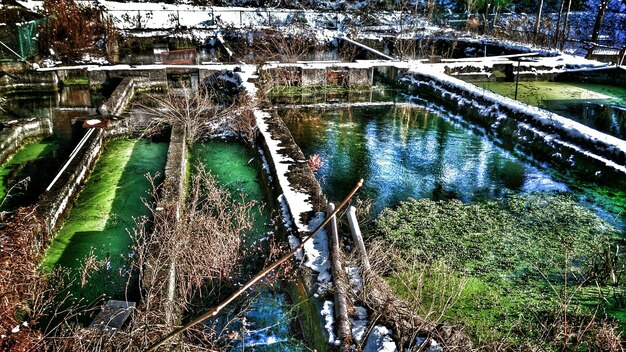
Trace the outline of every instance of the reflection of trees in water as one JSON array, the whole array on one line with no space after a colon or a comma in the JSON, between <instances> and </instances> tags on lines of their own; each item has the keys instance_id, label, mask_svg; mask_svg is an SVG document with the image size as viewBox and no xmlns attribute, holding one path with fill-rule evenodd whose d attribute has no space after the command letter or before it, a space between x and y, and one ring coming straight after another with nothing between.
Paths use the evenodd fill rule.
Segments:
<instances>
[{"instance_id":1,"label":"reflection of trees in water","mask_svg":"<svg viewBox=\"0 0 626 352\"><path fill-rule=\"evenodd\" d=\"M375 199L374 214L409 197L429 197L436 200L447 199L460 199L470 201L496 198L501 197L506 190L520 190L526 181L526 166L508 156L483 138L469 134L428 110L403 105L378 107L357 107L328 110L312 109L291 109L282 115L296 141L306 155L318 153L326 164L317 174L323 189L333 197L338 197L349 190L351 184L361 177L367 180L362 191L365 196Z\"/></svg>"}]
</instances>

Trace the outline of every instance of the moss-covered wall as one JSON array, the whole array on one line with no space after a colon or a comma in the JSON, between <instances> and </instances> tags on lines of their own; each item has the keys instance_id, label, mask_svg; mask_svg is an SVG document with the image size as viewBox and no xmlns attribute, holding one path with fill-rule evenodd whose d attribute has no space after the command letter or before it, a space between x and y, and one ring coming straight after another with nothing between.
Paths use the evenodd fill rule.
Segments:
<instances>
[{"instance_id":1,"label":"moss-covered wall","mask_svg":"<svg viewBox=\"0 0 626 352\"><path fill-rule=\"evenodd\" d=\"M33 138L47 136L52 134L52 122L48 119L34 119L29 121L21 122L9 128L3 129L0 133L0 164L5 162L21 147L23 142L28 139Z\"/></svg>"}]
</instances>

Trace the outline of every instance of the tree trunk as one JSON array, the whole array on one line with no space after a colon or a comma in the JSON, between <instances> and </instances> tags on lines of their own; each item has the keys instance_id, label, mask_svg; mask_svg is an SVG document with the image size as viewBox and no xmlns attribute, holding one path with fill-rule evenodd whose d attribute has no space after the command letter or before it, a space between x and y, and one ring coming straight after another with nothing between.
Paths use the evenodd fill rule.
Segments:
<instances>
[{"instance_id":1,"label":"tree trunk","mask_svg":"<svg viewBox=\"0 0 626 352\"><path fill-rule=\"evenodd\" d=\"M592 32L591 43L597 44L597 42L604 15L609 2L609 0L602 0L600 4L600 6ZM590 57L593 51L594 46L592 45L588 52L587 57L588 58Z\"/></svg>"},{"instance_id":2,"label":"tree trunk","mask_svg":"<svg viewBox=\"0 0 626 352\"><path fill-rule=\"evenodd\" d=\"M534 27L532 42L536 45L537 43L537 39L542 13L543 3L544 5L544 0L541 0L540 3L538 10Z\"/></svg>"},{"instance_id":3,"label":"tree trunk","mask_svg":"<svg viewBox=\"0 0 626 352\"><path fill-rule=\"evenodd\" d=\"M572 0L568 0L568 6L561 34L562 38L560 45L560 50L563 51L565 46L565 44L568 38L568 25L569 17L571 10L571 8Z\"/></svg>"},{"instance_id":4,"label":"tree trunk","mask_svg":"<svg viewBox=\"0 0 626 352\"><path fill-rule=\"evenodd\" d=\"M558 16L556 25L556 29L554 37L554 45L556 49L558 46L559 39L560 33L560 25L563 11L565 0L561 0L561 3Z\"/></svg>"}]
</instances>

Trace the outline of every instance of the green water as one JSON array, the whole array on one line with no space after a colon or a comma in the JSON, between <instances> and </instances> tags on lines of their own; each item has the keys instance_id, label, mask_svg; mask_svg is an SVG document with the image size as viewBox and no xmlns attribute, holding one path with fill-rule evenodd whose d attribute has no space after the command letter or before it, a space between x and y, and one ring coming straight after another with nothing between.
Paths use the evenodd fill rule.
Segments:
<instances>
[{"instance_id":1,"label":"green water","mask_svg":"<svg viewBox=\"0 0 626 352\"><path fill-rule=\"evenodd\" d=\"M27 144L24 148L20 149L9 161L0 166L0 210L10 210L35 203L38 197L54 176L54 171L62 161L59 157L60 147L57 141L48 139ZM10 193L8 198L7 196L8 191Z\"/></svg>"},{"instance_id":2,"label":"green water","mask_svg":"<svg viewBox=\"0 0 626 352\"><path fill-rule=\"evenodd\" d=\"M626 88L596 84L530 81L526 82L519 82L518 93L518 100L527 104L539 107L580 122L588 126L620 138L626 138ZM485 88L494 92L511 98L515 98L515 82L480 82L475 84L480 87Z\"/></svg>"},{"instance_id":3,"label":"green water","mask_svg":"<svg viewBox=\"0 0 626 352\"><path fill-rule=\"evenodd\" d=\"M142 202L142 198L148 198L150 185L144 174L159 172L163 174L167 150L167 143L153 143L143 140L114 140L108 142L91 175L46 253L41 267L47 271L57 267L67 269L74 282L69 285L74 295L90 302L105 294L107 298L124 299L128 295L133 296L136 287L130 274L130 248L132 240L127 230L134 227L133 217L150 214ZM80 284L81 272L85 260L92 250L99 263L85 286Z\"/></svg>"},{"instance_id":4,"label":"green water","mask_svg":"<svg viewBox=\"0 0 626 352\"><path fill-rule=\"evenodd\" d=\"M267 232L272 230L268 226L271 218L269 208L264 202L265 196L258 173L252 162L254 158L248 149L241 144L216 141L210 141L205 143L195 145L191 150L192 164L199 162L205 166L223 187L227 188L235 200L243 199L247 202L253 201L257 203L251 213L253 220L253 229L248 233L244 234L244 246L248 247L254 242L266 236Z\"/></svg>"},{"instance_id":5,"label":"green water","mask_svg":"<svg viewBox=\"0 0 626 352\"><path fill-rule=\"evenodd\" d=\"M195 145L191 150L192 163L202 163L218 181L221 186L226 187L234 198L257 202L257 206L252 209L253 227L252 231L243 235L244 248L251 249L255 242L269 236L273 236L273 230L270 225L271 221L270 207L265 204L266 196L258 173L253 162L255 158L246 147L241 144L215 141L211 141ZM250 308L246 315L246 327L237 326L232 328L242 332L242 338L236 341L232 351L247 349L258 351L304 351L303 343L294 337L292 326L298 308L288 302L288 296L280 291L284 283L278 283L278 287L268 288L262 288L253 294L253 299L250 303ZM260 271L260 268L250 268L254 272Z\"/></svg>"}]
</instances>

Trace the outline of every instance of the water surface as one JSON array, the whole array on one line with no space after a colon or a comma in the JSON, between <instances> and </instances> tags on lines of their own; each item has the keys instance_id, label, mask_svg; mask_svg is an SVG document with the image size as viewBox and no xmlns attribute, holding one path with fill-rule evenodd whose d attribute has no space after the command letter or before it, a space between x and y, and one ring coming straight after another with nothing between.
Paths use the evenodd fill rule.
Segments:
<instances>
[{"instance_id":1,"label":"water surface","mask_svg":"<svg viewBox=\"0 0 626 352\"><path fill-rule=\"evenodd\" d=\"M475 135L426 109L406 104L389 106L368 106L335 108L328 106L323 109L308 108L274 111L284 119L296 141L307 157L314 154L319 154L325 165L316 173L322 187L330 200L341 200L361 177L366 180L360 196L374 199L374 213L378 213L386 207L391 207L408 198L457 199L468 202L502 197L510 192L565 191L569 188L534 166L522 161L493 144L483 137Z\"/></svg>"},{"instance_id":2,"label":"water surface","mask_svg":"<svg viewBox=\"0 0 626 352\"><path fill-rule=\"evenodd\" d=\"M590 127L623 139L626 138L626 88L597 84L530 81L528 82L519 82L518 93L518 100L527 104L539 107L582 123ZM510 98L515 98L515 82L481 82L474 84Z\"/></svg>"},{"instance_id":3,"label":"water surface","mask_svg":"<svg viewBox=\"0 0 626 352\"><path fill-rule=\"evenodd\" d=\"M102 296L108 298L125 300L135 294L136 285L131 278L130 271L132 237L127 230L134 228L134 217L150 214L141 199L149 199L150 184L145 177L146 173L163 173L167 150L167 143L153 143L143 140L114 140L107 143L104 150L93 171L46 253L42 265L44 270L60 267L68 270L74 282L70 285L73 294L90 302ZM84 285L80 283L82 270L90 253L98 261L97 265L90 272L88 283Z\"/></svg>"}]
</instances>

